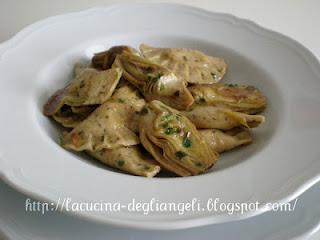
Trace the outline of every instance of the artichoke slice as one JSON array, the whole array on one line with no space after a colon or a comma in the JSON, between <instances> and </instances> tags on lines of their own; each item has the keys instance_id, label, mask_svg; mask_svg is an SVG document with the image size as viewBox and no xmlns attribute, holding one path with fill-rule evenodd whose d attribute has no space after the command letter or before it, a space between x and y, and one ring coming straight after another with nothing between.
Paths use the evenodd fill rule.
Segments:
<instances>
[{"instance_id":1,"label":"artichoke slice","mask_svg":"<svg viewBox=\"0 0 320 240\"><path fill-rule=\"evenodd\" d=\"M158 174L161 168L160 167L149 154L143 152L139 146L132 146L128 147L121 147L113 149L103 149L99 151L93 152L88 150L87 153L100 161L105 164L111 167L121 170L130 174L147 177L153 177Z\"/></svg>"},{"instance_id":2,"label":"artichoke slice","mask_svg":"<svg viewBox=\"0 0 320 240\"><path fill-rule=\"evenodd\" d=\"M123 52L127 52L136 55L140 55L138 51L128 46L116 46L112 47L106 51L101 52L94 54L94 55L92 59L92 66L97 69L104 70L111 68L112 65L117 55L123 53Z\"/></svg>"},{"instance_id":3,"label":"artichoke slice","mask_svg":"<svg viewBox=\"0 0 320 240\"><path fill-rule=\"evenodd\" d=\"M139 144L140 140L130 127L132 124L132 120L139 111L141 110L145 103L143 99L139 97L138 91L129 86L124 86L116 90L116 91L113 97L101 105L88 117L80 123L70 132L63 137L62 145L66 148L78 151L88 150L93 151L98 151L105 148L111 149L123 146L130 146Z\"/></svg>"},{"instance_id":4,"label":"artichoke slice","mask_svg":"<svg viewBox=\"0 0 320 240\"><path fill-rule=\"evenodd\" d=\"M242 112L250 114L255 114L263 111L266 107L266 97L257 88L250 86L241 86L229 84L205 84L201 85L195 85L188 87L195 100L195 104L193 105L212 106L221 107L230 109L234 111Z\"/></svg>"},{"instance_id":5,"label":"artichoke slice","mask_svg":"<svg viewBox=\"0 0 320 240\"><path fill-rule=\"evenodd\" d=\"M155 64L141 57L126 52L122 54L117 56L113 66L121 68L123 71L123 77L127 80L132 84L138 88L145 97L147 101L159 100L163 102L168 105L178 109L186 109L193 104L194 100L191 94L188 90L185 83L181 79L176 77L174 73L163 67L157 64Z\"/></svg>"},{"instance_id":6,"label":"artichoke slice","mask_svg":"<svg viewBox=\"0 0 320 240\"><path fill-rule=\"evenodd\" d=\"M195 106L192 110L180 112L185 116L190 119L197 128L205 128L210 129L214 128L217 129L226 130L241 126L249 128L253 128L258 126L264 122L265 120L264 116L260 115L250 115L243 113L233 111L229 109L210 106Z\"/></svg>"},{"instance_id":7,"label":"artichoke slice","mask_svg":"<svg viewBox=\"0 0 320 240\"><path fill-rule=\"evenodd\" d=\"M223 77L226 71L227 66L223 59L209 56L200 51L191 49L183 48L159 48L153 47L143 44L140 45L140 50L143 56L151 61L156 63L167 68L173 72L176 76L182 79L187 82L195 84L209 84L219 82Z\"/></svg>"},{"instance_id":8,"label":"artichoke slice","mask_svg":"<svg viewBox=\"0 0 320 240\"><path fill-rule=\"evenodd\" d=\"M208 144L211 149L219 153L225 152L235 148L243 145L250 144L252 141L252 137L248 131L244 129L240 128L235 128L237 129L232 129L227 131L223 131L216 129L207 129L199 130L199 132L204 141Z\"/></svg>"},{"instance_id":9,"label":"artichoke slice","mask_svg":"<svg viewBox=\"0 0 320 240\"><path fill-rule=\"evenodd\" d=\"M210 148L202 138L195 127L187 118L183 116L177 111L159 101L155 100L146 105L146 106L142 111L139 128L141 142L146 149L152 154L156 161L158 161L162 167L181 176L197 175L205 171L215 164L218 158L218 154Z\"/></svg>"},{"instance_id":10,"label":"artichoke slice","mask_svg":"<svg viewBox=\"0 0 320 240\"><path fill-rule=\"evenodd\" d=\"M79 106L101 104L105 102L111 96L119 81L122 73L121 69L117 68L104 71L98 71L92 68L88 68L78 72L79 74L72 80L68 86L64 88L59 90L51 96L47 102L44 107L44 115L51 116L58 112L59 109L65 104L71 106Z\"/></svg>"}]
</instances>

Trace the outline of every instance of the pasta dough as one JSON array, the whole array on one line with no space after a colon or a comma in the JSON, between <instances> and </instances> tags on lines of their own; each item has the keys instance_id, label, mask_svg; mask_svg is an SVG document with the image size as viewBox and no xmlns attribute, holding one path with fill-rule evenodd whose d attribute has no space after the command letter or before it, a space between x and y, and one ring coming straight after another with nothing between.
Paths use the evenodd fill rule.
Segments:
<instances>
[{"instance_id":1,"label":"pasta dough","mask_svg":"<svg viewBox=\"0 0 320 240\"><path fill-rule=\"evenodd\" d=\"M185 81L190 83L197 84L207 84L219 82L223 77L226 71L227 66L223 59L209 56L199 51L191 49L183 48L160 48L152 47L141 43L140 48L141 53L144 57L151 61L167 68L177 75L176 76Z\"/></svg>"},{"instance_id":2,"label":"pasta dough","mask_svg":"<svg viewBox=\"0 0 320 240\"><path fill-rule=\"evenodd\" d=\"M117 90L112 98L100 106L87 118L75 127L71 132L64 136L63 141L63 146L66 148L72 149L76 151L90 150L91 151L98 151L105 148L110 149L116 148L122 146L132 146L141 143L138 137L130 128L132 119L141 109L144 106L145 102L142 98L140 98L136 90L129 86L123 86Z\"/></svg>"},{"instance_id":3,"label":"pasta dough","mask_svg":"<svg viewBox=\"0 0 320 240\"><path fill-rule=\"evenodd\" d=\"M253 128L258 126L264 122L265 120L264 116L260 115L250 115L243 113L237 112L224 108L215 107L209 106L196 106L190 111L186 111L180 112L185 116L189 118L197 128L207 128L211 129L214 128L224 130L233 129L231 128L242 126L249 128Z\"/></svg>"},{"instance_id":4,"label":"pasta dough","mask_svg":"<svg viewBox=\"0 0 320 240\"><path fill-rule=\"evenodd\" d=\"M239 128L235 129L234 129L227 131L223 132L223 131L215 129L209 129L199 130L199 132L204 141L208 144L211 149L219 153L225 152L240 146L248 144L252 142L252 138L249 132L246 130Z\"/></svg>"},{"instance_id":5,"label":"pasta dough","mask_svg":"<svg viewBox=\"0 0 320 240\"><path fill-rule=\"evenodd\" d=\"M117 68L112 69L104 71L98 71L94 69L89 68L79 71L78 73L68 86L64 88L57 91L47 102L44 107L44 115L51 116L58 112L61 107L65 104L69 106L79 106L101 104L105 102L111 96L119 81L122 73L121 69Z\"/></svg>"},{"instance_id":6,"label":"pasta dough","mask_svg":"<svg viewBox=\"0 0 320 240\"><path fill-rule=\"evenodd\" d=\"M227 108L232 110L246 113L251 114L255 114L261 112L265 109L266 105L266 99L264 95L257 88L250 86L241 86L229 84L199 84L197 85L193 85L188 88L195 100L195 105L208 106L213 106Z\"/></svg>"},{"instance_id":7,"label":"pasta dough","mask_svg":"<svg viewBox=\"0 0 320 240\"><path fill-rule=\"evenodd\" d=\"M93 151L88 151L88 154L94 157L99 160L103 163L107 165L126 172L130 173L134 175L149 177L153 177L159 172L161 168L160 168L149 154L143 152L139 146L132 146L128 147L121 147L113 149L103 149L99 151L91 152Z\"/></svg>"}]
</instances>

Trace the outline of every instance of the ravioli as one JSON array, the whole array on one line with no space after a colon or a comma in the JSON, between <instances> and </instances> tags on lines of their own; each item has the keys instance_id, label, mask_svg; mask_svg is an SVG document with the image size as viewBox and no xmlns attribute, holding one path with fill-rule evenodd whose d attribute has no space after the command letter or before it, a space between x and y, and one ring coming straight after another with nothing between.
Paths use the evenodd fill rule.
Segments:
<instances>
[{"instance_id":1,"label":"ravioli","mask_svg":"<svg viewBox=\"0 0 320 240\"><path fill-rule=\"evenodd\" d=\"M86 64L79 62L77 63L75 63L73 71L74 71L74 76L78 76L79 75L84 71L88 70L89 69L94 70L94 68Z\"/></svg>"},{"instance_id":2,"label":"ravioli","mask_svg":"<svg viewBox=\"0 0 320 240\"><path fill-rule=\"evenodd\" d=\"M184 111L180 112L185 116L188 117L193 124L198 128L218 129L225 130L231 129L236 127L243 126L249 128L253 128L258 126L264 122L265 120L264 116L260 115L250 115L243 113L233 111L229 109L210 106L195 106L192 110L188 111Z\"/></svg>"},{"instance_id":3,"label":"ravioli","mask_svg":"<svg viewBox=\"0 0 320 240\"><path fill-rule=\"evenodd\" d=\"M140 120L139 130L141 142L143 145L160 164L164 168L181 176L197 175L212 167L218 158L218 154L210 148L207 144L201 137L198 131L192 123L184 116L180 115L178 111L166 105L159 101L154 100L146 105Z\"/></svg>"},{"instance_id":4,"label":"ravioli","mask_svg":"<svg viewBox=\"0 0 320 240\"><path fill-rule=\"evenodd\" d=\"M160 167L149 154L145 153L139 146L132 146L128 147L121 147L113 149L103 149L99 151L93 152L87 152L87 153L100 161L105 164L109 166L123 171L131 174L140 176L149 177L153 177L158 174L161 168Z\"/></svg>"},{"instance_id":5,"label":"ravioli","mask_svg":"<svg viewBox=\"0 0 320 240\"><path fill-rule=\"evenodd\" d=\"M191 94L188 90L185 83L180 79L173 73L167 69L157 64L155 64L141 57L126 52L117 56L115 61L112 67L120 67L123 71L123 77L140 90L142 94L143 94L147 101L159 100L170 106L174 107L178 109L186 109L193 104L194 100Z\"/></svg>"},{"instance_id":6,"label":"ravioli","mask_svg":"<svg viewBox=\"0 0 320 240\"><path fill-rule=\"evenodd\" d=\"M112 47L105 51L94 54L89 65L75 64L73 79L63 88L55 92L44 105L43 113L66 128L62 135L61 146L70 150L84 152L106 165L132 175L147 177L154 177L161 171L170 172L169 176L192 176L204 173L217 162L219 154L250 143L253 141L249 128L259 127L265 121L265 117L258 114L266 109L267 99L259 89L251 86L224 84L219 83L225 75L227 68L225 61L221 58L209 56L200 51L186 48L158 48L140 44L140 52L129 46L121 45Z\"/></svg>"},{"instance_id":7,"label":"ravioli","mask_svg":"<svg viewBox=\"0 0 320 240\"><path fill-rule=\"evenodd\" d=\"M141 110L145 103L143 99L139 97L138 92L130 86L123 86L117 90L112 98L97 108L92 114L79 124L70 132L64 136L62 145L66 148L78 151L88 150L91 151L98 151L105 148L112 149L123 146L132 146L140 143L138 136L134 133L134 129L130 129L132 120L137 113Z\"/></svg>"},{"instance_id":8,"label":"ravioli","mask_svg":"<svg viewBox=\"0 0 320 240\"><path fill-rule=\"evenodd\" d=\"M167 68L170 70L178 77L189 83L196 84L209 84L219 82L223 77L226 72L227 66L222 58L212 57L207 55L200 51L191 49L183 48L160 48L152 47L141 43L140 47L140 51L144 57L151 61Z\"/></svg>"},{"instance_id":9,"label":"ravioli","mask_svg":"<svg viewBox=\"0 0 320 240\"><path fill-rule=\"evenodd\" d=\"M199 130L200 135L203 139L213 151L220 153L230 150L243 145L249 144L252 142L252 138L248 130L247 130L240 128L230 130L226 131L222 131L217 129L209 129Z\"/></svg>"},{"instance_id":10,"label":"ravioli","mask_svg":"<svg viewBox=\"0 0 320 240\"><path fill-rule=\"evenodd\" d=\"M64 88L59 90L49 98L48 102L44 105L44 115L51 116L58 112L60 108L64 105L73 106L79 106L101 104L105 102L111 96L119 81L122 73L121 69L117 68L112 69L104 71L98 71L94 69L88 68L78 72L79 74L71 81L69 85Z\"/></svg>"},{"instance_id":11,"label":"ravioli","mask_svg":"<svg viewBox=\"0 0 320 240\"><path fill-rule=\"evenodd\" d=\"M257 88L250 86L227 84L205 84L201 85L199 84L188 87L195 100L195 105L209 106L213 106L227 108L232 110L246 113L250 114L254 114L262 112L266 107L266 97Z\"/></svg>"}]
</instances>

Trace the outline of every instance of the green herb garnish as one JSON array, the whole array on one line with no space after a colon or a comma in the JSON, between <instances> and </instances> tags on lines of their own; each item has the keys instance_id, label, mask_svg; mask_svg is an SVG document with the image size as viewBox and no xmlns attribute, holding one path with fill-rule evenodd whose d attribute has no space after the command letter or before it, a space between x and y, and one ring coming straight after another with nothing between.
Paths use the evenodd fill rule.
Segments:
<instances>
[{"instance_id":1,"label":"green herb garnish","mask_svg":"<svg viewBox=\"0 0 320 240\"><path fill-rule=\"evenodd\" d=\"M185 148L190 148L192 146L192 142L190 138L190 134L192 133L188 132L185 138L184 138L182 143Z\"/></svg>"},{"instance_id":2,"label":"green herb garnish","mask_svg":"<svg viewBox=\"0 0 320 240\"><path fill-rule=\"evenodd\" d=\"M189 138L185 138L183 141L183 146L187 148L190 148L192 145L192 143L190 139Z\"/></svg>"},{"instance_id":3,"label":"green herb garnish","mask_svg":"<svg viewBox=\"0 0 320 240\"><path fill-rule=\"evenodd\" d=\"M126 162L122 160L118 160L117 163L117 164L119 167L123 167L125 163Z\"/></svg>"},{"instance_id":4,"label":"green herb garnish","mask_svg":"<svg viewBox=\"0 0 320 240\"><path fill-rule=\"evenodd\" d=\"M152 81L157 82L162 76L163 75L159 73L159 74L156 75L156 76L149 74L148 77L150 81Z\"/></svg>"},{"instance_id":5,"label":"green herb garnish","mask_svg":"<svg viewBox=\"0 0 320 240\"><path fill-rule=\"evenodd\" d=\"M124 102L126 101L120 98L119 100L118 98L118 102L122 103L126 103Z\"/></svg>"},{"instance_id":6,"label":"green herb garnish","mask_svg":"<svg viewBox=\"0 0 320 240\"><path fill-rule=\"evenodd\" d=\"M162 117L161 120L167 122L174 120L175 118L174 114L170 113L168 113L168 114Z\"/></svg>"},{"instance_id":7,"label":"green herb garnish","mask_svg":"<svg viewBox=\"0 0 320 240\"><path fill-rule=\"evenodd\" d=\"M165 134L170 135L176 133L180 133L181 131L182 130L178 127L170 127L165 130Z\"/></svg>"}]
</instances>

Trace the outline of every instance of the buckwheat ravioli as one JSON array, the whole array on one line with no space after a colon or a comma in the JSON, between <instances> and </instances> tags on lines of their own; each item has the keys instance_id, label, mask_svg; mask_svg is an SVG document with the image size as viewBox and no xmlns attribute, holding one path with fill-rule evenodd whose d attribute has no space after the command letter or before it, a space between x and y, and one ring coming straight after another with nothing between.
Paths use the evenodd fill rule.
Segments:
<instances>
[{"instance_id":1,"label":"buckwheat ravioli","mask_svg":"<svg viewBox=\"0 0 320 240\"><path fill-rule=\"evenodd\" d=\"M127 45L112 46L104 51L95 53L88 64L74 64L74 76L65 87L58 90L49 98L43 109L45 115L64 127L61 139L61 146L68 150L85 153L109 167L128 174L152 178L162 172L171 172L171 176L183 177L198 175L206 172L215 165L219 158L223 161L224 152L243 147L255 141L251 132L265 122L265 118L262 114L267 106L267 99L262 91L253 86L232 84L223 81L228 68L227 64L221 56L210 56L199 50L184 48L155 47L141 43L139 50Z\"/></svg>"}]
</instances>

